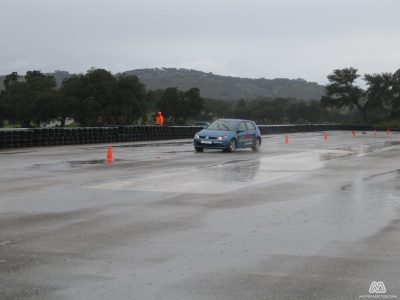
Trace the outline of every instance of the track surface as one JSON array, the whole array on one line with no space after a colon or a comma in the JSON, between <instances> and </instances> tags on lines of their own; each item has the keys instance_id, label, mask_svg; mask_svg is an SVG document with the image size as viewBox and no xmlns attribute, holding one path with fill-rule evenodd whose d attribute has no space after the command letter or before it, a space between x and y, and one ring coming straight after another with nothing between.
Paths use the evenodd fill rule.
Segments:
<instances>
[{"instance_id":1,"label":"track surface","mask_svg":"<svg viewBox=\"0 0 400 300\"><path fill-rule=\"evenodd\" d=\"M360 295L370 295L368 290L372 281L384 281L388 295L400 295L400 135L368 132L353 138L349 132L331 132L328 141L323 140L322 133L291 134L287 146L282 135L265 136L259 154L244 149L231 154L214 151L195 153L189 141L163 143L114 145L114 164L105 164L106 145L88 145L8 150L0 152L0 298L13 299L305 299L359 299Z\"/></svg>"}]
</instances>

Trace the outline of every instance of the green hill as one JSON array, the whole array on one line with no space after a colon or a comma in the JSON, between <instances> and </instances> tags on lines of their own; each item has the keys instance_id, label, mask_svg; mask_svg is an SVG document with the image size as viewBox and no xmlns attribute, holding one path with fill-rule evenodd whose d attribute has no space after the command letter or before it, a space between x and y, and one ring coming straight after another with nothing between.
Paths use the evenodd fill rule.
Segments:
<instances>
[{"instance_id":1,"label":"green hill","mask_svg":"<svg viewBox=\"0 0 400 300\"><path fill-rule=\"evenodd\" d=\"M295 98L303 100L308 100L312 99L319 100L324 93L324 86L312 82L308 82L302 79L286 79L282 78L272 79L264 79L266 78L254 79L216 75L195 70L168 68L140 69L124 72L123 74L137 75L149 90L162 89L169 87L177 87L184 90L194 87L199 87L202 97L225 100L243 99L253 99L259 97L276 97Z\"/></svg>"}]
</instances>

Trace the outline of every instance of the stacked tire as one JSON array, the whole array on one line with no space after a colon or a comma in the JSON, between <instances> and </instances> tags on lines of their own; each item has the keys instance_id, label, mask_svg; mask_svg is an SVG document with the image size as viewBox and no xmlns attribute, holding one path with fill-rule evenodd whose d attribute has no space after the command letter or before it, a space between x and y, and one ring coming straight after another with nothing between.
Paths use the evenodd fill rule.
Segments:
<instances>
[{"instance_id":1,"label":"stacked tire","mask_svg":"<svg viewBox=\"0 0 400 300\"><path fill-rule=\"evenodd\" d=\"M45 128L23 129L0 129L0 148L13 148L39 146L68 145L102 143L123 142L176 139L188 139L193 138L194 134L201 130L203 127L189 126L162 126L140 125L131 125L133 126L96 127L74 128ZM373 127L358 125L343 125L308 124L304 125L260 125L258 126L262 134L290 133L297 132L309 132L333 130L355 130L360 131L373 130ZM399 131L395 127L392 131Z\"/></svg>"}]
</instances>

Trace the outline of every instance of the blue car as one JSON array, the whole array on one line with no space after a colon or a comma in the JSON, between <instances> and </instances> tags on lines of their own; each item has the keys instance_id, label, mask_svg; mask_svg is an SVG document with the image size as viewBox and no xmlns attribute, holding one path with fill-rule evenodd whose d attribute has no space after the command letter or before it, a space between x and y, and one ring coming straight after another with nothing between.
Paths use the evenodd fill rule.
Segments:
<instances>
[{"instance_id":1,"label":"blue car","mask_svg":"<svg viewBox=\"0 0 400 300\"><path fill-rule=\"evenodd\" d=\"M195 134L194 139L194 147L197 152L202 152L205 148L212 149L221 149L228 152L233 152L238 148L250 148L254 151L259 151L261 144L261 135L259 129L253 121L237 119L219 119L214 122L204 129Z\"/></svg>"}]
</instances>

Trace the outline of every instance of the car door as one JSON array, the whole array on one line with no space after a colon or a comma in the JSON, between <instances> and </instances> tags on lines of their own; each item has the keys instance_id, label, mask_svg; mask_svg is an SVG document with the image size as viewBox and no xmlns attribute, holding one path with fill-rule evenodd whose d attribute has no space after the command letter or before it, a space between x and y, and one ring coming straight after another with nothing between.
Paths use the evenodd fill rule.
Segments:
<instances>
[{"instance_id":1,"label":"car door","mask_svg":"<svg viewBox=\"0 0 400 300\"><path fill-rule=\"evenodd\" d=\"M255 143L256 135L256 129L254 123L249 121L246 121L247 133L246 139L248 148L249 147L253 147L254 143Z\"/></svg>"},{"instance_id":2,"label":"car door","mask_svg":"<svg viewBox=\"0 0 400 300\"><path fill-rule=\"evenodd\" d=\"M246 147L246 140L247 128L245 122L240 122L237 129L237 136L236 134L237 141L237 147L241 148Z\"/></svg>"}]
</instances>

